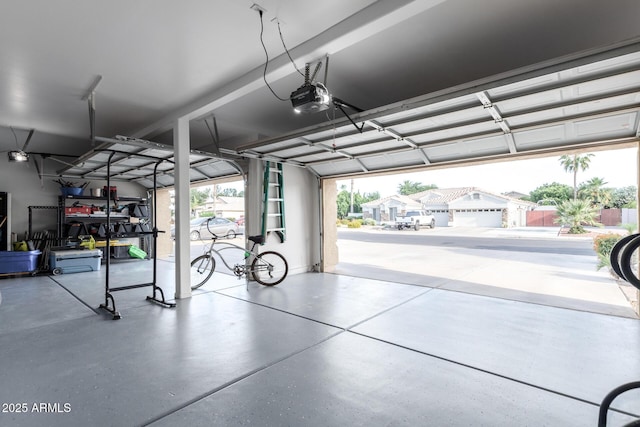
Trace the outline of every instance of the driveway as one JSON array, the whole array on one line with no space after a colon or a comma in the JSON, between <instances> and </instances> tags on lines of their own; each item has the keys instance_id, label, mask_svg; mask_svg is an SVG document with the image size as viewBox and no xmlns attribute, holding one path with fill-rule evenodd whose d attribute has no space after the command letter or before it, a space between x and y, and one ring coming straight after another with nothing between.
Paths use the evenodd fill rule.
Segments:
<instances>
[{"instance_id":1,"label":"driveway","mask_svg":"<svg viewBox=\"0 0 640 427\"><path fill-rule=\"evenodd\" d=\"M408 231L373 229L338 229L339 261L335 273L377 279L489 296L512 300L619 316L637 318L627 297L605 269L597 271L597 258L592 248L592 239L588 237L558 236L558 228L489 229L485 228L442 228Z\"/></svg>"}]
</instances>

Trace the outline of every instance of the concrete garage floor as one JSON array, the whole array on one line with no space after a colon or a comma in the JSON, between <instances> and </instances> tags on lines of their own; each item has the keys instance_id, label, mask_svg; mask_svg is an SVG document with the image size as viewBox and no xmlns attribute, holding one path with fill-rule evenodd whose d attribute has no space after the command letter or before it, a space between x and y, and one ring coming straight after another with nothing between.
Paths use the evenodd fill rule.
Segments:
<instances>
[{"instance_id":1,"label":"concrete garage floor","mask_svg":"<svg viewBox=\"0 0 640 427\"><path fill-rule=\"evenodd\" d=\"M212 281L173 308L163 308L145 301L149 287L114 293L122 319L116 321L96 308L103 298L104 269L99 272L0 280L0 405L0 426L173 426L250 425L269 426L422 425L445 426L578 426L597 425L598 405L607 392L623 383L640 380L640 322L636 320L399 283L329 274L311 273L292 276L274 288L241 282L228 275L216 273ZM119 286L148 281L151 271L151 261L112 264L112 284ZM621 395L610 412L609 425L617 426L640 417L640 391ZM168 296L174 295L172 262L158 261L160 282Z\"/></svg>"}]
</instances>

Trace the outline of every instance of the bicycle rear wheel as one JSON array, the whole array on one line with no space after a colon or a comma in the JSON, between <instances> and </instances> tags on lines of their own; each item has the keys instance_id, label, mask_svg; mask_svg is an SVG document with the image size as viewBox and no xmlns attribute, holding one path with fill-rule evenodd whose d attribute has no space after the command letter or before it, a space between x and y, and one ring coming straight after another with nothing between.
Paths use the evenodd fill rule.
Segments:
<instances>
[{"instance_id":1,"label":"bicycle rear wheel","mask_svg":"<svg viewBox=\"0 0 640 427\"><path fill-rule=\"evenodd\" d=\"M254 279L259 283L266 286L272 286L276 285L284 280L288 272L288 264L284 257L277 252L267 251L256 256L251 265L251 271Z\"/></svg>"},{"instance_id":2,"label":"bicycle rear wheel","mask_svg":"<svg viewBox=\"0 0 640 427\"><path fill-rule=\"evenodd\" d=\"M205 284L211 277L215 269L215 259L209 255L201 255L193 260L191 263L190 274L190 279L191 289L194 290Z\"/></svg>"},{"instance_id":3,"label":"bicycle rear wheel","mask_svg":"<svg viewBox=\"0 0 640 427\"><path fill-rule=\"evenodd\" d=\"M622 276L626 281L635 287L640 290L640 277L638 277L638 259L636 252L640 247L640 236L636 236L625 246L620 257L620 268L623 275Z\"/></svg>"},{"instance_id":4,"label":"bicycle rear wheel","mask_svg":"<svg viewBox=\"0 0 640 427\"><path fill-rule=\"evenodd\" d=\"M626 281L627 280L624 275L621 269L620 258L623 251L627 244L640 235L640 234L632 234L622 238L615 244L610 253L610 264L612 269L618 276Z\"/></svg>"}]
</instances>

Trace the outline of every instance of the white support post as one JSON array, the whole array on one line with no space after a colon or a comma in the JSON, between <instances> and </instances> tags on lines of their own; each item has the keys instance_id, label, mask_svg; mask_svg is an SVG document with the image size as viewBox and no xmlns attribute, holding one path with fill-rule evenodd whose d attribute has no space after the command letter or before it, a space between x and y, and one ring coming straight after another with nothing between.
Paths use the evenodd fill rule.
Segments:
<instances>
[{"instance_id":1,"label":"white support post","mask_svg":"<svg viewBox=\"0 0 640 427\"><path fill-rule=\"evenodd\" d=\"M253 159L249 159L249 163L247 177L247 190L245 193L245 216L246 220L245 229L246 236L261 234L262 217L263 183L263 166L261 160Z\"/></svg>"},{"instance_id":2,"label":"white support post","mask_svg":"<svg viewBox=\"0 0 640 427\"><path fill-rule=\"evenodd\" d=\"M190 204L190 164L189 160L190 148L189 120L184 117L176 120L173 133L175 170L175 256L176 267L175 274L176 288L175 299L191 298L190 275Z\"/></svg>"}]
</instances>

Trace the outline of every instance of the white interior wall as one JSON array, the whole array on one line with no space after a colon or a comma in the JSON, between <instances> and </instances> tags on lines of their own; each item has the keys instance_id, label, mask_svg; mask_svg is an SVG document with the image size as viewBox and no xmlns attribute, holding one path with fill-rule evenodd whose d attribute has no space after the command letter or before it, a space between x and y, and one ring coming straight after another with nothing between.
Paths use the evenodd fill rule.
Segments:
<instances>
[{"instance_id":1,"label":"white interior wall","mask_svg":"<svg viewBox=\"0 0 640 427\"><path fill-rule=\"evenodd\" d=\"M283 244L275 234L269 236L265 244L260 248L261 252L272 250L281 253L287 260L289 267L289 274L299 274L318 268L320 261L320 192L318 179L305 169L284 164L283 176L284 181L285 216L286 226L286 239ZM248 235L260 234L261 230L263 171L262 161L252 159L249 166L248 181L248 189L246 197L246 228Z\"/></svg>"},{"instance_id":2,"label":"white interior wall","mask_svg":"<svg viewBox=\"0 0 640 427\"><path fill-rule=\"evenodd\" d=\"M57 206L60 193L59 184L52 181L57 178L50 176L46 177L41 181L37 174L36 168L32 162L28 163L9 162L6 156L1 156L0 161L0 191L11 193L12 197L11 218L12 232L17 233L19 239L23 238L25 233L28 229L28 206ZM55 210L33 210L33 231L55 230L57 219ZM110 185L118 187L118 194L123 196L146 197L147 193L145 188L135 183L112 181ZM84 194L89 195L89 189L96 187L101 188L106 185L106 181L92 181L65 179L69 181L80 184L89 182Z\"/></svg>"}]
</instances>

